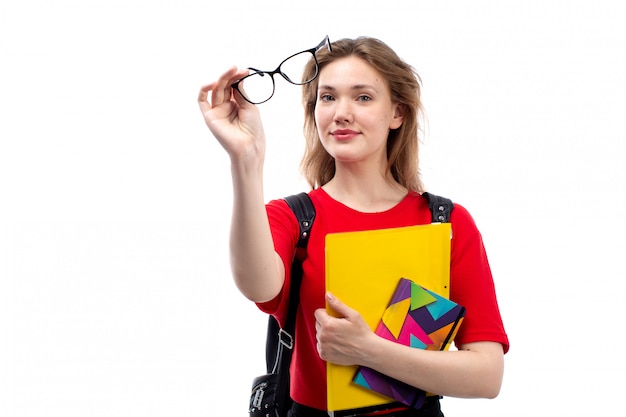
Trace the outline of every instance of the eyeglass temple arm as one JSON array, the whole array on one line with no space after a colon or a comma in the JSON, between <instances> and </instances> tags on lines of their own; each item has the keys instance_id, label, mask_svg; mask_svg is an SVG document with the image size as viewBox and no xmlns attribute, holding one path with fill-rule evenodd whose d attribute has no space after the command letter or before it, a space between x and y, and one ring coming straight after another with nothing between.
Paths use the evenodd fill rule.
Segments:
<instances>
[{"instance_id":1,"label":"eyeglass temple arm","mask_svg":"<svg viewBox=\"0 0 626 417\"><path fill-rule=\"evenodd\" d=\"M332 49L330 41L328 35L326 35L324 39L315 47L315 51L317 51L324 47L326 45L330 53L331 51L332 53Z\"/></svg>"},{"instance_id":2,"label":"eyeglass temple arm","mask_svg":"<svg viewBox=\"0 0 626 417\"><path fill-rule=\"evenodd\" d=\"M261 76L265 76L265 72L252 67L248 67L247 69L253 71L257 74ZM231 85L232 88L238 88L238 85L245 77L239 79L233 83Z\"/></svg>"},{"instance_id":3,"label":"eyeglass temple arm","mask_svg":"<svg viewBox=\"0 0 626 417\"><path fill-rule=\"evenodd\" d=\"M249 67L246 69L253 71L255 72L253 73L258 73L262 75L263 75L267 72L265 71L264 71L257 69L253 67Z\"/></svg>"}]
</instances>

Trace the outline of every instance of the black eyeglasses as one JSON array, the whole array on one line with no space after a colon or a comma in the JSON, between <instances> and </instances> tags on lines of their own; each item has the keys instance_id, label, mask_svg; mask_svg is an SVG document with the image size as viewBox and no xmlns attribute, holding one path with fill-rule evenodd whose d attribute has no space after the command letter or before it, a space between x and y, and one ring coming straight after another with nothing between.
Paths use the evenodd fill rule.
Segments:
<instances>
[{"instance_id":1,"label":"black eyeglasses","mask_svg":"<svg viewBox=\"0 0 626 417\"><path fill-rule=\"evenodd\" d=\"M253 72L232 84L231 87L236 89L242 96L247 101L253 104L260 104L266 102L274 95L275 87L274 75L279 74L288 82L295 85L303 85L312 82L317 76L319 72L319 67L315 53L325 46L332 52L331 44L327 35L322 42L313 48L299 52L290 56L281 62L279 66L273 71L262 71L251 67L247 68ZM315 71L309 79L302 80L304 68L312 57L315 62ZM243 88L239 85L244 82Z\"/></svg>"}]
</instances>

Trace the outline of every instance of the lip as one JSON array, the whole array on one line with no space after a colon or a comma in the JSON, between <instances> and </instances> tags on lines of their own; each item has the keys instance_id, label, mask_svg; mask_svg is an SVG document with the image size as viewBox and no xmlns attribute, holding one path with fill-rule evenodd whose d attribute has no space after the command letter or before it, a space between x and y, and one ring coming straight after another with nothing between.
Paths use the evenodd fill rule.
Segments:
<instances>
[{"instance_id":1,"label":"lip","mask_svg":"<svg viewBox=\"0 0 626 417\"><path fill-rule=\"evenodd\" d=\"M339 129L337 130L331 132L331 133L336 140L338 140L342 141L351 139L360 133L357 133L359 132L348 129Z\"/></svg>"}]
</instances>

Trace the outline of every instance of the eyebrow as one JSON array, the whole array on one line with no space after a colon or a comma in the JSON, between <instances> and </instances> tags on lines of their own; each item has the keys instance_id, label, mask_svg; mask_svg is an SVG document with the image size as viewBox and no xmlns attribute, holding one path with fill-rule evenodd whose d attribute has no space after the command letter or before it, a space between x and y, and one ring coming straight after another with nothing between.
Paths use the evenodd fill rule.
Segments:
<instances>
[{"instance_id":1,"label":"eyebrow","mask_svg":"<svg viewBox=\"0 0 626 417\"><path fill-rule=\"evenodd\" d=\"M369 89L377 92L378 90L375 86L368 84L356 84L352 86L351 85L350 90L356 90ZM328 85L319 85L317 90L323 90L336 91L336 88L332 86Z\"/></svg>"}]
</instances>

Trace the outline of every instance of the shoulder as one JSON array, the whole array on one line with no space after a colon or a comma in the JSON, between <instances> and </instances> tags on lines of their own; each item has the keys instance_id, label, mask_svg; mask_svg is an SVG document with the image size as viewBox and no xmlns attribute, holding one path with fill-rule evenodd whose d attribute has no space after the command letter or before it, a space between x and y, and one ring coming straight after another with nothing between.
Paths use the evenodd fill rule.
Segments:
<instances>
[{"instance_id":1,"label":"shoulder","mask_svg":"<svg viewBox=\"0 0 626 417\"><path fill-rule=\"evenodd\" d=\"M459 223L465 225L476 227L475 222L472 216L465 206L459 203L453 202L454 206L451 215L451 223Z\"/></svg>"},{"instance_id":2,"label":"shoulder","mask_svg":"<svg viewBox=\"0 0 626 417\"><path fill-rule=\"evenodd\" d=\"M451 226L452 224L453 239L456 240L467 238L474 236L480 235L478 228L473 217L465 206L454 201L454 206L450 218Z\"/></svg>"},{"instance_id":3,"label":"shoulder","mask_svg":"<svg viewBox=\"0 0 626 417\"><path fill-rule=\"evenodd\" d=\"M266 204L266 210L270 226L274 231L286 235L290 235L293 231L298 235L299 225L296 216L289 206L284 198L271 200Z\"/></svg>"},{"instance_id":4,"label":"shoulder","mask_svg":"<svg viewBox=\"0 0 626 417\"><path fill-rule=\"evenodd\" d=\"M439 199L446 200L452 204L449 220L451 224L453 234L453 238L460 238L467 237L479 234L476 224L472 216L465 206L451 198L446 196L439 196ZM424 204L428 205L429 198L424 194L418 195L423 199Z\"/></svg>"},{"instance_id":5,"label":"shoulder","mask_svg":"<svg viewBox=\"0 0 626 417\"><path fill-rule=\"evenodd\" d=\"M443 195L437 195L430 193L430 196L435 196L435 201L445 201L451 203L451 210L449 220L452 224L453 230L454 228L471 229L476 228L474 220L472 216L465 206L450 197ZM425 193L421 194L411 191L407 197L407 200L412 200L412 205L420 211L427 211L430 215L432 212L429 203L430 198Z\"/></svg>"},{"instance_id":6,"label":"shoulder","mask_svg":"<svg viewBox=\"0 0 626 417\"><path fill-rule=\"evenodd\" d=\"M268 215L287 216L293 216L293 213L286 202L282 197L281 199L275 199L271 200L266 204L266 208Z\"/></svg>"}]
</instances>

